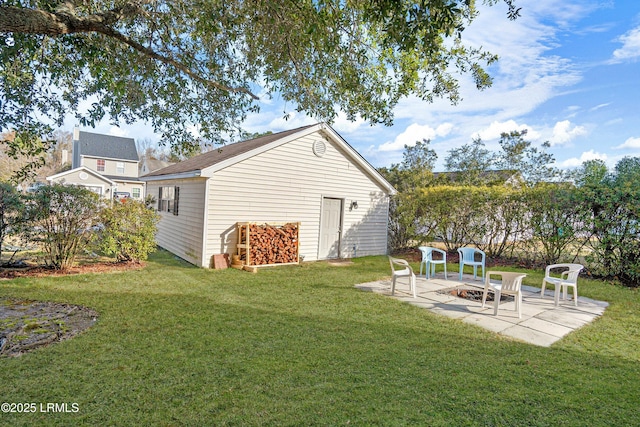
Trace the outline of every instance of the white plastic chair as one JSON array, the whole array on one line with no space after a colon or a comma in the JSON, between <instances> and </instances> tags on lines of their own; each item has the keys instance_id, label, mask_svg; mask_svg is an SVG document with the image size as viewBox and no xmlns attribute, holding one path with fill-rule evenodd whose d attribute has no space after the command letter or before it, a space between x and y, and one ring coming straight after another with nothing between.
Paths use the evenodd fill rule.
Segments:
<instances>
[{"instance_id":1,"label":"white plastic chair","mask_svg":"<svg viewBox=\"0 0 640 427\"><path fill-rule=\"evenodd\" d=\"M482 274L481 279L484 279L485 271L485 264L486 254L481 250L474 248L468 247L458 248L459 258L459 278L462 282L463 271L464 265L468 265L473 266L474 276L474 280L476 280L477 272L477 267L481 266L482 270ZM479 261L475 261L475 254L480 254L481 258Z\"/></svg>"},{"instance_id":2,"label":"white plastic chair","mask_svg":"<svg viewBox=\"0 0 640 427\"><path fill-rule=\"evenodd\" d=\"M416 298L416 277L412 269L407 261L389 256L390 263L392 272L392 290L391 294L394 295L396 283L397 278L408 277L409 279L410 290L413 294L413 297Z\"/></svg>"},{"instance_id":3,"label":"white plastic chair","mask_svg":"<svg viewBox=\"0 0 640 427\"><path fill-rule=\"evenodd\" d=\"M435 276L435 270L436 264L442 264L444 267L444 273L445 279L447 279L446 258L446 252L437 248L421 246L419 249L422 254L422 260L420 266L420 275L422 275L422 270L423 264L425 267L425 276L427 279L431 276ZM433 259L433 253L435 252L441 255L441 259Z\"/></svg>"},{"instance_id":4,"label":"white plastic chair","mask_svg":"<svg viewBox=\"0 0 640 427\"><path fill-rule=\"evenodd\" d=\"M573 287L573 295L574 305L578 307L577 281L580 271L585 267L580 264L564 263L566 264L555 264L547 266L545 272L545 276L542 282L541 293L541 299L544 295L547 283L553 284L555 288L554 297L555 306L559 306L559 302L560 292L563 291L563 296L566 301L567 297L567 291L569 287ZM564 269L564 271L554 274L560 274L560 277L552 276L552 271L557 269Z\"/></svg>"},{"instance_id":5,"label":"white plastic chair","mask_svg":"<svg viewBox=\"0 0 640 427\"><path fill-rule=\"evenodd\" d=\"M500 301L501 295L513 295L515 300L515 304L519 319L521 315L522 294L521 289L522 281L526 274L514 272L488 271L486 275L482 301L482 307L484 308L489 288L493 290L495 298L494 303L494 315L497 315ZM490 282L490 276L501 276L501 282Z\"/></svg>"}]
</instances>

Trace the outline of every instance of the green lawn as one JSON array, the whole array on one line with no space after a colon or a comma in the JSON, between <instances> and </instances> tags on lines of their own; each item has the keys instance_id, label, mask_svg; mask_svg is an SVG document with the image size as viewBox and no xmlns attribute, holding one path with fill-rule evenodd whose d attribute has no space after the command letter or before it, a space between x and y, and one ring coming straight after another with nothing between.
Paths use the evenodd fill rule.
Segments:
<instances>
[{"instance_id":1,"label":"green lawn","mask_svg":"<svg viewBox=\"0 0 640 427\"><path fill-rule=\"evenodd\" d=\"M235 270L209 271L192 267L163 252L154 255L146 269L134 272L0 281L0 296L57 301L89 306L101 313L96 325L78 337L16 358L0 358L0 402L78 403L77 413L0 413L0 425L116 425L121 426L236 425L302 425L547 426L640 426L640 299L637 291L581 278L579 294L611 302L603 317L546 349L505 339L485 330L383 296L357 290L352 285L388 276L387 257L361 258L350 267L331 267L323 262L261 270L257 275ZM524 283L539 286L543 272L530 272Z\"/></svg>"}]
</instances>

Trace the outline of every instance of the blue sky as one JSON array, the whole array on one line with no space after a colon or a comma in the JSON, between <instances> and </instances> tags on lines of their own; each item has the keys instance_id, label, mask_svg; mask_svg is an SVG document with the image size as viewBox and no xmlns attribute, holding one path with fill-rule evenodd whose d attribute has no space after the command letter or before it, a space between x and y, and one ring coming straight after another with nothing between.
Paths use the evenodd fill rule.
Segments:
<instances>
[{"instance_id":1,"label":"blue sky","mask_svg":"<svg viewBox=\"0 0 640 427\"><path fill-rule=\"evenodd\" d=\"M497 150L500 132L528 129L527 138L536 146L548 140L557 166L568 169L578 166L585 160L602 159L611 167L624 156L640 156L640 0L515 0L522 9L520 18L513 22L506 19L506 6L501 3L492 7L480 6L480 14L465 32L464 38L468 44L482 47L500 56L499 62L488 69L494 80L492 87L479 92L467 76L460 78L463 101L454 106L442 99L430 104L413 98L403 100L395 110L395 121L393 127L371 126L363 121L349 122L340 116L332 126L375 167L401 162L404 144L413 145L418 140L429 139L439 158L436 169L440 171L449 150L471 142L474 136L480 136L490 150ZM281 118L286 106L276 99L261 101L261 113L248 116L245 127L249 132L280 131L314 123L313 119L292 111L289 121ZM143 123L115 128L105 122L94 129L82 129L88 131L156 140L156 136Z\"/></svg>"}]
</instances>

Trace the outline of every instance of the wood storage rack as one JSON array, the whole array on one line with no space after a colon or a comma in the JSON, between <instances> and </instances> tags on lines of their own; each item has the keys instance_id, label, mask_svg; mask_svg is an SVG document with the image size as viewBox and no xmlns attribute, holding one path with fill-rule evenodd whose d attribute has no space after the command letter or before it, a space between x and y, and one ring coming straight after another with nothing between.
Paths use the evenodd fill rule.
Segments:
<instances>
[{"instance_id":1,"label":"wood storage rack","mask_svg":"<svg viewBox=\"0 0 640 427\"><path fill-rule=\"evenodd\" d=\"M237 249L237 257L244 266L261 266L299 264L299 236L300 222L275 223L237 222L236 229L238 238Z\"/></svg>"}]
</instances>

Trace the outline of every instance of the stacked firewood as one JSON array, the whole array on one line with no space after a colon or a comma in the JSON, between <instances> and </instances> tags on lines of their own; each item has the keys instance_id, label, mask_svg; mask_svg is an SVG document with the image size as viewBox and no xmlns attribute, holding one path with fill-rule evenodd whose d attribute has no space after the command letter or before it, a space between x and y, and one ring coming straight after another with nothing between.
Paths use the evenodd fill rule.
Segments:
<instances>
[{"instance_id":1,"label":"stacked firewood","mask_svg":"<svg viewBox=\"0 0 640 427\"><path fill-rule=\"evenodd\" d=\"M240 235L241 242L246 242L246 233L248 228L249 236L249 265L257 265L287 263L298 263L298 223L288 223L281 226L277 226L266 224L250 224L246 227L241 227Z\"/></svg>"}]
</instances>

